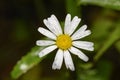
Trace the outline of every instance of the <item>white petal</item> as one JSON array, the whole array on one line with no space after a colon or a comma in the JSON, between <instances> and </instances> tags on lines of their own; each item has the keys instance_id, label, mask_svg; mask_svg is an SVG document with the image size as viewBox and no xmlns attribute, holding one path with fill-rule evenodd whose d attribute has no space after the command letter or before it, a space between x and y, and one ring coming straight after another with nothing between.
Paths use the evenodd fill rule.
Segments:
<instances>
[{"instance_id":1,"label":"white petal","mask_svg":"<svg viewBox=\"0 0 120 80\"><path fill-rule=\"evenodd\" d=\"M51 46L50 46L44 49L39 53L39 57L42 57L46 55L56 49L58 47L55 45Z\"/></svg>"},{"instance_id":2,"label":"white petal","mask_svg":"<svg viewBox=\"0 0 120 80\"><path fill-rule=\"evenodd\" d=\"M37 42L36 40L36 45L41 46L46 46L51 45L56 43L54 41L42 40L38 40Z\"/></svg>"},{"instance_id":3,"label":"white petal","mask_svg":"<svg viewBox=\"0 0 120 80\"><path fill-rule=\"evenodd\" d=\"M45 19L43 21L47 28L56 35L58 34L57 28L56 30L55 27L50 24L50 22Z\"/></svg>"},{"instance_id":4,"label":"white petal","mask_svg":"<svg viewBox=\"0 0 120 80\"><path fill-rule=\"evenodd\" d=\"M84 25L80 27L74 34L77 34L75 33L79 34L79 32L83 32L87 29L87 25Z\"/></svg>"},{"instance_id":5,"label":"white petal","mask_svg":"<svg viewBox=\"0 0 120 80\"><path fill-rule=\"evenodd\" d=\"M74 46L78 48L84 49L89 51L93 51L94 50L93 45L95 45L91 42L83 41L74 41L72 42L73 46Z\"/></svg>"},{"instance_id":6,"label":"white petal","mask_svg":"<svg viewBox=\"0 0 120 80\"><path fill-rule=\"evenodd\" d=\"M64 28L64 32L66 35L68 31L70 26L71 20L71 15L69 14L68 13L65 19L65 24Z\"/></svg>"},{"instance_id":7,"label":"white petal","mask_svg":"<svg viewBox=\"0 0 120 80\"><path fill-rule=\"evenodd\" d=\"M81 59L86 62L86 60L87 62L89 58L82 52L76 48L74 47L72 47L68 50L70 50L70 52L74 54L75 55L76 55Z\"/></svg>"},{"instance_id":8,"label":"white petal","mask_svg":"<svg viewBox=\"0 0 120 80\"><path fill-rule=\"evenodd\" d=\"M76 16L75 16L72 21L71 20L70 27L68 33L70 35L73 33L79 24L81 20L81 19Z\"/></svg>"},{"instance_id":9,"label":"white petal","mask_svg":"<svg viewBox=\"0 0 120 80\"><path fill-rule=\"evenodd\" d=\"M51 32L46 29L45 29L41 27L39 27L38 30L39 32L49 38L56 40L56 36Z\"/></svg>"},{"instance_id":10,"label":"white petal","mask_svg":"<svg viewBox=\"0 0 120 80\"><path fill-rule=\"evenodd\" d=\"M72 40L76 40L79 39L89 35L91 34L91 31L90 30L86 30L87 29L87 25L84 25L78 29L72 36L72 37L71 36ZM86 30L86 31L85 30Z\"/></svg>"},{"instance_id":11,"label":"white petal","mask_svg":"<svg viewBox=\"0 0 120 80\"><path fill-rule=\"evenodd\" d=\"M60 69L62 65L63 59L63 51L60 49L58 50L53 63L52 68L52 69L56 70L54 69Z\"/></svg>"},{"instance_id":12,"label":"white petal","mask_svg":"<svg viewBox=\"0 0 120 80\"><path fill-rule=\"evenodd\" d=\"M52 15L52 16L55 20L58 26L59 27L57 27L59 32L61 33L59 34L64 34L62 33L62 29L58 20L55 15Z\"/></svg>"},{"instance_id":13,"label":"white petal","mask_svg":"<svg viewBox=\"0 0 120 80\"><path fill-rule=\"evenodd\" d=\"M77 40L85 37L91 34L91 31L89 30L87 30L83 32L79 32L79 34L73 34L71 38L73 39L71 40Z\"/></svg>"},{"instance_id":14,"label":"white petal","mask_svg":"<svg viewBox=\"0 0 120 80\"><path fill-rule=\"evenodd\" d=\"M62 30L60 25L59 22L55 16L56 15L52 15L50 16L52 17L48 18L48 22L49 22L51 26L48 27L52 27L50 28L54 29L55 32L53 32L57 35L58 35L62 34Z\"/></svg>"},{"instance_id":15,"label":"white petal","mask_svg":"<svg viewBox=\"0 0 120 80\"><path fill-rule=\"evenodd\" d=\"M83 31L84 33L87 28L87 25L84 25L78 29L72 36L72 38L71 36L72 40L76 40L77 35L79 37L80 34L83 34ZM77 37L77 39L78 39L78 38Z\"/></svg>"},{"instance_id":16,"label":"white petal","mask_svg":"<svg viewBox=\"0 0 120 80\"><path fill-rule=\"evenodd\" d=\"M75 70L73 62L70 54L68 50L65 50L64 52L64 56L65 64L67 68L68 70L68 68L72 71L74 71Z\"/></svg>"}]
</instances>

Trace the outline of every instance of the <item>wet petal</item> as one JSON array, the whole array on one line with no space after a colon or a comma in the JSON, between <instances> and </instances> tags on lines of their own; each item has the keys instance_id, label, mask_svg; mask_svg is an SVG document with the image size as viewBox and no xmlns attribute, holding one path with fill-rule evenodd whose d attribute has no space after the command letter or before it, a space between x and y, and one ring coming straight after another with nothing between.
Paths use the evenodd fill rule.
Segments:
<instances>
[{"instance_id":1,"label":"wet petal","mask_svg":"<svg viewBox=\"0 0 120 80\"><path fill-rule=\"evenodd\" d=\"M55 45L51 46L50 46L44 49L39 53L39 57L42 57L46 55L56 49L58 47Z\"/></svg>"},{"instance_id":2,"label":"wet petal","mask_svg":"<svg viewBox=\"0 0 120 80\"><path fill-rule=\"evenodd\" d=\"M55 41L43 40L38 40L37 42L36 40L36 45L41 46L47 46L55 44Z\"/></svg>"},{"instance_id":3,"label":"wet petal","mask_svg":"<svg viewBox=\"0 0 120 80\"><path fill-rule=\"evenodd\" d=\"M68 13L65 19L65 24L64 28L64 32L66 35L68 31L70 26L71 20L71 15L69 14Z\"/></svg>"},{"instance_id":4,"label":"wet petal","mask_svg":"<svg viewBox=\"0 0 120 80\"><path fill-rule=\"evenodd\" d=\"M73 46L74 46L78 48L84 49L89 51L93 51L94 50L93 45L95 45L91 42L83 41L74 41L72 42Z\"/></svg>"},{"instance_id":5,"label":"wet petal","mask_svg":"<svg viewBox=\"0 0 120 80\"><path fill-rule=\"evenodd\" d=\"M79 29L71 36L72 40L76 40L85 37L85 36L88 36L89 34L91 34L90 30L86 30L87 29L87 25L84 25L78 29ZM86 30L86 31L85 30Z\"/></svg>"},{"instance_id":6,"label":"wet petal","mask_svg":"<svg viewBox=\"0 0 120 80\"><path fill-rule=\"evenodd\" d=\"M91 31L89 30L87 30L83 32L77 32L80 34L73 34L72 38L71 36L72 40L77 40L85 37L91 34Z\"/></svg>"},{"instance_id":7,"label":"wet petal","mask_svg":"<svg viewBox=\"0 0 120 80\"><path fill-rule=\"evenodd\" d=\"M70 25L68 33L70 35L73 33L79 24L81 20L81 19L76 16L75 16L71 22Z\"/></svg>"},{"instance_id":8,"label":"wet petal","mask_svg":"<svg viewBox=\"0 0 120 80\"><path fill-rule=\"evenodd\" d=\"M60 69L62 65L63 59L63 51L60 49L59 49L56 55L53 63L52 68L52 69L56 70L54 69Z\"/></svg>"},{"instance_id":9,"label":"wet petal","mask_svg":"<svg viewBox=\"0 0 120 80\"><path fill-rule=\"evenodd\" d=\"M58 30L52 25L51 26L50 22L45 19L43 21L47 28L56 35L58 34Z\"/></svg>"},{"instance_id":10,"label":"wet petal","mask_svg":"<svg viewBox=\"0 0 120 80\"><path fill-rule=\"evenodd\" d=\"M64 52L64 56L65 64L67 68L68 70L68 68L72 71L74 71L75 70L73 62L70 54L68 50L67 50L65 51Z\"/></svg>"},{"instance_id":11,"label":"wet petal","mask_svg":"<svg viewBox=\"0 0 120 80\"><path fill-rule=\"evenodd\" d=\"M51 32L48 30L41 27L40 28L39 26L38 31L45 36L54 40L56 40L56 36Z\"/></svg>"},{"instance_id":12,"label":"wet petal","mask_svg":"<svg viewBox=\"0 0 120 80\"><path fill-rule=\"evenodd\" d=\"M76 48L75 47L71 47L69 50L72 54L76 55L81 59L86 62L87 60L88 62L88 57L82 52Z\"/></svg>"},{"instance_id":13,"label":"wet petal","mask_svg":"<svg viewBox=\"0 0 120 80\"><path fill-rule=\"evenodd\" d=\"M52 15L50 16L52 17L48 18L48 22L49 22L51 26L49 26L53 29L54 29L56 35L58 35L62 34L62 30L58 20L55 16L56 15Z\"/></svg>"}]
</instances>

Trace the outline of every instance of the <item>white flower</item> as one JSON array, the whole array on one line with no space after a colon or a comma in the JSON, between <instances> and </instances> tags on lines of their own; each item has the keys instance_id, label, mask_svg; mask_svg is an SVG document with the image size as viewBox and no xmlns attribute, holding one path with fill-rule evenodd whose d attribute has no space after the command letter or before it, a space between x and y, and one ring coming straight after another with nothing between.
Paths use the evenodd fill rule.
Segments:
<instances>
[{"instance_id":1,"label":"white flower","mask_svg":"<svg viewBox=\"0 0 120 80\"><path fill-rule=\"evenodd\" d=\"M42 50L39 54L39 57L42 57L48 54L54 50L58 48L58 50L55 57L52 67L52 69L60 69L62 65L63 61L63 59L64 59L66 67L73 71L75 70L74 66L70 53L77 55L78 57L84 61L88 61L88 57L82 52L78 49L83 49L85 50L92 51L94 50L93 45L95 45L91 42L85 41L80 41L80 39L85 37L91 34L91 31L90 30L86 30L88 26L84 25L75 32L74 32L79 24L81 20L81 19L76 16L75 16L72 21L71 19L71 15L69 14L67 14L65 21L64 29L62 32L62 29L59 23L57 17L56 19L55 15L51 15L51 17L47 19L44 19L43 21L46 26L49 30L46 29L41 27L38 28L38 31L45 36L51 39L49 40L40 40L36 41L36 44L39 46L46 46L46 48Z\"/></svg>"}]
</instances>

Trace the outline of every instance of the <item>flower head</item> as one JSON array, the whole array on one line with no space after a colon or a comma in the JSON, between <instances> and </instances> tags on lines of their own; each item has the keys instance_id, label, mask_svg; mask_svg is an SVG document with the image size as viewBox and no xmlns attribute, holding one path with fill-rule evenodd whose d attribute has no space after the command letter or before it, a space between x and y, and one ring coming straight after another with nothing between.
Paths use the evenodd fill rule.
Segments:
<instances>
[{"instance_id":1,"label":"flower head","mask_svg":"<svg viewBox=\"0 0 120 80\"><path fill-rule=\"evenodd\" d=\"M62 29L57 18L56 19L55 15L51 15L51 17L47 19L44 19L43 21L46 26L49 30L46 29L41 27L38 28L38 31L45 36L51 39L47 40L40 40L36 41L36 44L39 46L46 46L46 48L42 50L39 54L39 57L42 57L48 54L54 50L58 48L54 61L52 67L52 69L60 69L62 65L63 59L64 59L66 67L73 71L75 70L73 62L70 54L72 53L72 54L76 55L81 59L84 61L88 61L88 57L79 49L89 50L87 51L92 51L94 50L93 45L95 45L91 42L85 41L80 41L80 39L85 37L91 34L91 31L89 30L85 30L87 29L87 25L84 25L81 27L75 32L75 31L81 20L81 19L76 16L71 20L71 15L69 14L68 13L65 19L64 31L63 29L62 31Z\"/></svg>"}]
</instances>

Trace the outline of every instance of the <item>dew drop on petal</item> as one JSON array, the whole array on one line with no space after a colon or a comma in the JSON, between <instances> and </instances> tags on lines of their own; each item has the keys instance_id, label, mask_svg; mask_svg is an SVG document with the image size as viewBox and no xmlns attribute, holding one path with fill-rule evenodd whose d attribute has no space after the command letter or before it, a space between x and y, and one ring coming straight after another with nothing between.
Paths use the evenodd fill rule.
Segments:
<instances>
[{"instance_id":1,"label":"dew drop on petal","mask_svg":"<svg viewBox=\"0 0 120 80\"><path fill-rule=\"evenodd\" d=\"M26 64L21 64L20 69L24 72L26 72L28 67L28 65Z\"/></svg>"}]
</instances>

